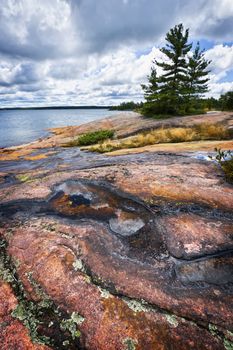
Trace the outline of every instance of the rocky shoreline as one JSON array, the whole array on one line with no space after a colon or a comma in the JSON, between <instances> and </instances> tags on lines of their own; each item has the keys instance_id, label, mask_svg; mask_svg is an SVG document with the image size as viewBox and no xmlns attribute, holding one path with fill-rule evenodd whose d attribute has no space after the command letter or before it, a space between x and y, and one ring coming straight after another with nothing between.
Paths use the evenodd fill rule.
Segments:
<instances>
[{"instance_id":1,"label":"rocky shoreline","mask_svg":"<svg viewBox=\"0 0 233 350\"><path fill-rule=\"evenodd\" d=\"M213 151L215 146L233 150L233 141L208 141L178 144L149 146L139 149L119 151L105 155L83 152L76 148L63 148L62 144L76 135L92 130L107 128L115 130L118 137L133 135L137 131L164 126L190 125L203 122L225 122L229 127L233 127L233 118L231 113L217 113L210 115L167 119L163 121L147 120L136 114L125 114L77 127L70 127L53 130L54 134L45 139L24 146L0 150L0 208L1 218L0 235L1 241L0 282L0 349L88 349L93 350L222 349L231 350L233 346L233 187L226 182L222 170L213 162L195 156L196 151Z\"/></svg>"}]
</instances>

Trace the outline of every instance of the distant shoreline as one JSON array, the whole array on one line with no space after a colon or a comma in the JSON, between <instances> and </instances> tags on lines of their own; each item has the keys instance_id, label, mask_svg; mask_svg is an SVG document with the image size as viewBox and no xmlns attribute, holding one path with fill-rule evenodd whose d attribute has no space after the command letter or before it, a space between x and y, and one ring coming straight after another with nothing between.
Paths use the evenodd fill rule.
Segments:
<instances>
[{"instance_id":1,"label":"distant shoreline","mask_svg":"<svg viewBox=\"0 0 233 350\"><path fill-rule=\"evenodd\" d=\"M40 110L63 109L109 109L113 106L48 106L46 107L10 107L0 108L0 111L9 110Z\"/></svg>"},{"instance_id":2,"label":"distant shoreline","mask_svg":"<svg viewBox=\"0 0 233 350\"><path fill-rule=\"evenodd\" d=\"M32 142L37 139L39 139L47 136L46 130L54 128L65 127L73 125L76 126L94 121L117 114L117 111L111 111L106 108L80 108L82 109L74 108L71 109L67 108L59 108L55 109L51 108L35 109L22 109L0 110L0 147L10 147Z\"/></svg>"}]
</instances>

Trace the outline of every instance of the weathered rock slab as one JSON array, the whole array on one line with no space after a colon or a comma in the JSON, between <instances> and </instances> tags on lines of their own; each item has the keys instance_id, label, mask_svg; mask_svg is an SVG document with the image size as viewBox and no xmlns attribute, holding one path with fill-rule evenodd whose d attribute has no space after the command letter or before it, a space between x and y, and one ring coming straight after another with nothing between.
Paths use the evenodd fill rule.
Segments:
<instances>
[{"instance_id":1,"label":"weathered rock slab","mask_svg":"<svg viewBox=\"0 0 233 350\"><path fill-rule=\"evenodd\" d=\"M134 349L140 350L175 349L227 349L232 346L233 312L233 187L225 182L221 171L212 163L197 160L184 155L146 155L119 159L117 164L111 162L91 169L76 169L74 162L69 165L69 171L40 168L26 173L28 177L25 181L9 183L1 191L1 234L7 242L7 254L15 264L15 268L29 300L39 303L41 296L37 288L49 297L62 312L69 315L78 314L81 321L77 326L80 332L80 348L93 350Z\"/></svg>"}]
</instances>

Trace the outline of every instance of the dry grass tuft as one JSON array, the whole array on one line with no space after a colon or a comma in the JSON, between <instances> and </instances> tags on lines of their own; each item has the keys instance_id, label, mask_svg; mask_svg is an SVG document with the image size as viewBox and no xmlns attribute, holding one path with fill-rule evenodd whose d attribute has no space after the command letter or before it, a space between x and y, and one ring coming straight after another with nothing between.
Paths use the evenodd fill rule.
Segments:
<instances>
[{"instance_id":1,"label":"dry grass tuft","mask_svg":"<svg viewBox=\"0 0 233 350\"><path fill-rule=\"evenodd\" d=\"M168 128L162 128L153 130L149 132L144 133L140 133L135 136L120 140L113 140L115 141L108 140L101 143L93 146L88 149L92 151L103 153L121 149L133 148L162 143L174 143L195 141L204 140L222 140L231 139L233 135L227 127L221 124L203 124L205 123L194 126L185 128L184 127Z\"/></svg>"}]
</instances>

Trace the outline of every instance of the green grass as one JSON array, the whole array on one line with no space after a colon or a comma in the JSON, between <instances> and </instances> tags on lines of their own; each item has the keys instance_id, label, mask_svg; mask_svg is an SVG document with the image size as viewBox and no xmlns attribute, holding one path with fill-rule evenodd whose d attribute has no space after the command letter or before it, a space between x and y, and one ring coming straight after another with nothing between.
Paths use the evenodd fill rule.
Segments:
<instances>
[{"instance_id":1,"label":"green grass","mask_svg":"<svg viewBox=\"0 0 233 350\"><path fill-rule=\"evenodd\" d=\"M64 145L62 146L66 147L85 146L96 144L99 142L104 141L108 139L112 139L114 135L114 131L112 130L98 130L100 131L91 132L83 134L77 138L71 141Z\"/></svg>"}]
</instances>

